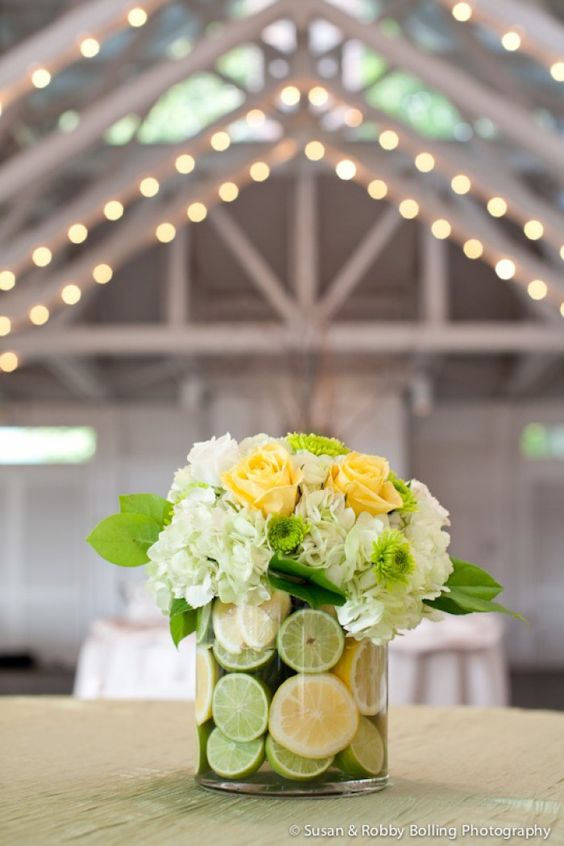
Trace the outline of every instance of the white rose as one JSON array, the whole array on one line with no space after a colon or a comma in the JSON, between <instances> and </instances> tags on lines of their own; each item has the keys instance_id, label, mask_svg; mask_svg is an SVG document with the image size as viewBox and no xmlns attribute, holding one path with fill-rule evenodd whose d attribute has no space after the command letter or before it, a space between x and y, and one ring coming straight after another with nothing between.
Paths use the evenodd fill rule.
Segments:
<instances>
[{"instance_id":1,"label":"white rose","mask_svg":"<svg viewBox=\"0 0 564 846\"><path fill-rule=\"evenodd\" d=\"M221 480L222 474L231 468L239 459L239 449L236 441L228 433L218 438L214 437L207 441L195 443L188 456L188 461L191 467L193 481L203 482L216 487L221 486Z\"/></svg>"},{"instance_id":2,"label":"white rose","mask_svg":"<svg viewBox=\"0 0 564 846\"><path fill-rule=\"evenodd\" d=\"M314 487L319 487L323 485L327 478L330 466L334 463L334 459L329 456L317 456L305 450L300 450L292 456L292 461L296 469L301 469L303 474L303 481L306 485Z\"/></svg>"}]
</instances>

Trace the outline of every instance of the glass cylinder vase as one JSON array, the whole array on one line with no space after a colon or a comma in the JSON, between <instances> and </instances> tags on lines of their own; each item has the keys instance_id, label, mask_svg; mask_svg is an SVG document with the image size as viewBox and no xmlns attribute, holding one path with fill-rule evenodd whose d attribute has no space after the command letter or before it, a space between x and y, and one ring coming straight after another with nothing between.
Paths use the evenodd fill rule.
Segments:
<instances>
[{"instance_id":1,"label":"glass cylinder vase","mask_svg":"<svg viewBox=\"0 0 564 846\"><path fill-rule=\"evenodd\" d=\"M259 606L225 604L216 600L198 611L195 712L197 733L196 782L206 789L261 795L329 795L372 792L384 788L387 782L387 649L368 640L353 640L342 628L332 605L316 610L282 592L275 591L271 599Z\"/></svg>"}]
</instances>

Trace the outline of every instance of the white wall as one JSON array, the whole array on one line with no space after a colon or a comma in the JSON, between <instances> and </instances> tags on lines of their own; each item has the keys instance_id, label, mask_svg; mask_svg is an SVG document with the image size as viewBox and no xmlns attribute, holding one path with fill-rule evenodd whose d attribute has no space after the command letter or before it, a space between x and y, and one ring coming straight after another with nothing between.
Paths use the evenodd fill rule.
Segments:
<instances>
[{"instance_id":1,"label":"white wall","mask_svg":"<svg viewBox=\"0 0 564 846\"><path fill-rule=\"evenodd\" d=\"M123 587L143 578L142 570L126 571L100 560L83 540L99 520L116 510L118 493L154 491L166 496L174 470L185 463L186 453L194 441L230 430L236 438L264 430L280 435L283 431L276 384L231 380L206 401L192 403L192 408L165 406L84 407L13 407L3 411L3 422L15 425L93 425L98 432L98 449L93 461L83 466L0 467L0 650L32 649L43 660L74 663L80 643L94 618L119 614L123 607ZM341 386L346 407L363 406L362 417L347 419L346 436L355 447L388 455L400 473L405 469L405 425L402 401L396 397L382 397L366 402L371 393L352 382Z\"/></svg>"}]
</instances>

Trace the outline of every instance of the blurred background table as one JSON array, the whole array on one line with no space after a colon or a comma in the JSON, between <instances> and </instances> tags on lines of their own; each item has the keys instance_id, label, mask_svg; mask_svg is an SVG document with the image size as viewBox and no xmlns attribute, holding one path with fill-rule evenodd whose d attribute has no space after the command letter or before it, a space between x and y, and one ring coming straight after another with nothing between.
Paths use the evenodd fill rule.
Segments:
<instances>
[{"instance_id":1,"label":"blurred background table","mask_svg":"<svg viewBox=\"0 0 564 846\"><path fill-rule=\"evenodd\" d=\"M194 753L192 705L180 702L81 701L70 698L8 698L0 702L0 727L2 747L2 802L0 808L0 842L52 846L78 841L88 845L182 846L197 841L198 846L260 846L327 838L305 838L304 826L418 825L423 826L551 826L550 846L564 844L564 715L555 712L502 709L406 707L391 709L391 787L380 794L323 801L244 797L208 793L196 788L191 776ZM498 838L466 838L467 843L503 842ZM330 842L372 842L360 835L352 840L337 838ZM300 826L300 835L290 838L289 827Z\"/></svg>"}]
</instances>

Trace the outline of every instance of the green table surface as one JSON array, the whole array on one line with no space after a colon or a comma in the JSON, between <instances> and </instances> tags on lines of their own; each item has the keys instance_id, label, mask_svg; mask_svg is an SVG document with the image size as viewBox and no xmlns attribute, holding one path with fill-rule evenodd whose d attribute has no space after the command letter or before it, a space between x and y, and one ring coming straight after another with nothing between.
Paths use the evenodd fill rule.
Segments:
<instances>
[{"instance_id":1,"label":"green table surface","mask_svg":"<svg viewBox=\"0 0 564 846\"><path fill-rule=\"evenodd\" d=\"M564 713L497 709L407 707L392 709L390 721L391 784L385 791L365 796L313 799L246 797L205 792L195 786L192 776L194 749L191 703L176 702L80 701L70 698L37 697L0 699L0 846L50 846L56 844L182 846L274 846L291 843L449 843L543 843L542 833L524 840L519 828L550 827L549 844L564 844ZM486 827L487 833L468 832L463 826ZM392 836L391 827L404 830L401 838ZM425 832L409 830L414 824Z\"/></svg>"}]
</instances>

